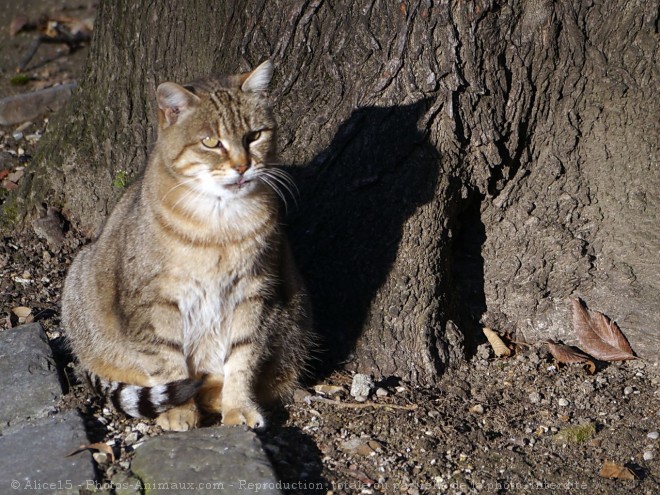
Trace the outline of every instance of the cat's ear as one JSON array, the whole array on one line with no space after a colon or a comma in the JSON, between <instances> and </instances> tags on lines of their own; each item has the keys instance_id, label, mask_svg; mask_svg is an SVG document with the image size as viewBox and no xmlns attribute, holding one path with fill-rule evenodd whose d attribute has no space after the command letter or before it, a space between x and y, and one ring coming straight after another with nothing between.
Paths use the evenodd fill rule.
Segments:
<instances>
[{"instance_id":1,"label":"cat's ear","mask_svg":"<svg viewBox=\"0 0 660 495\"><path fill-rule=\"evenodd\" d=\"M196 95L187 89L173 82L164 82L158 86L156 94L159 108L159 121L162 127L166 127L174 124L185 116L197 103L200 99Z\"/></svg>"},{"instance_id":2,"label":"cat's ear","mask_svg":"<svg viewBox=\"0 0 660 495\"><path fill-rule=\"evenodd\" d=\"M270 60L266 60L252 71L244 75L244 80L242 81L241 90L247 92L261 93L267 91L273 74L273 65Z\"/></svg>"}]
</instances>

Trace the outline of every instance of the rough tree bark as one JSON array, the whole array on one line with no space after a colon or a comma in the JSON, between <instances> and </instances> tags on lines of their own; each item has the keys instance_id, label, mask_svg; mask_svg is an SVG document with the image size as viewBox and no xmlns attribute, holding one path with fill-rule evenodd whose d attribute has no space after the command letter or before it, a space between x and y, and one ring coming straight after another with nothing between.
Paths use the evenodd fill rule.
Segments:
<instances>
[{"instance_id":1,"label":"rough tree bark","mask_svg":"<svg viewBox=\"0 0 660 495\"><path fill-rule=\"evenodd\" d=\"M18 199L26 212L45 202L60 209L72 224L91 236L122 192L112 184L122 170L132 176L140 171L154 137L154 89L163 80L183 81L206 73L244 71L270 56L277 67L273 95L281 132L282 161L297 178L300 195L287 220L314 302L319 331L331 359L381 376L394 375L431 385L443 368L460 359L482 322L533 340L553 337L571 341L568 295L580 295L592 306L616 318L640 355L657 359L655 331L660 323L658 241L659 199L657 97L658 12L654 2L558 1L352 1L138 2L117 0L101 2L87 73L71 105L53 127L34 166L35 174Z\"/></svg>"}]
</instances>

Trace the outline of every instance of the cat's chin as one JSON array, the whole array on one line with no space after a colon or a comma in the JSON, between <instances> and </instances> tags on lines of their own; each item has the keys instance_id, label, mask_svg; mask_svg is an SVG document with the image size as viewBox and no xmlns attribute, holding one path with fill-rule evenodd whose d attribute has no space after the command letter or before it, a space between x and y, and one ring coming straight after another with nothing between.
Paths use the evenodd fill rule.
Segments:
<instances>
[{"instance_id":1,"label":"cat's chin","mask_svg":"<svg viewBox=\"0 0 660 495\"><path fill-rule=\"evenodd\" d=\"M229 191L234 193L241 192L249 192L253 190L255 186L255 180L240 180L233 183L228 184L224 185L224 188Z\"/></svg>"},{"instance_id":2,"label":"cat's chin","mask_svg":"<svg viewBox=\"0 0 660 495\"><path fill-rule=\"evenodd\" d=\"M238 180L234 182L203 181L197 184L196 190L204 196L208 197L208 196L220 199L230 199L245 196L254 192L257 188L258 181L254 179L247 180Z\"/></svg>"}]
</instances>

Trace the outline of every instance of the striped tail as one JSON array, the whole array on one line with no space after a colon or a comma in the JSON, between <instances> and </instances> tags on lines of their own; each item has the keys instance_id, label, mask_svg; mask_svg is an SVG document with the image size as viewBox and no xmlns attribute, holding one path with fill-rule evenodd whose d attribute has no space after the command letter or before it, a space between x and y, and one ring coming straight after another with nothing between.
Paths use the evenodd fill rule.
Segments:
<instances>
[{"instance_id":1,"label":"striped tail","mask_svg":"<svg viewBox=\"0 0 660 495\"><path fill-rule=\"evenodd\" d=\"M86 378L90 386L97 394L110 400L115 409L135 418L155 418L160 414L192 399L204 384L204 377L198 379L188 378L174 381L160 385L145 387L118 382L109 382L90 372L86 372Z\"/></svg>"}]
</instances>

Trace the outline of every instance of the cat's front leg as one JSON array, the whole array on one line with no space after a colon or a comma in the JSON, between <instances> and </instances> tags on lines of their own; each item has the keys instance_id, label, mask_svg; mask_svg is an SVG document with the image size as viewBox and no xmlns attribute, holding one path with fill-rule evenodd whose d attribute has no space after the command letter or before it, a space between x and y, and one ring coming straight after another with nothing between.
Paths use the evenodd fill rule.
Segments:
<instances>
[{"instance_id":1,"label":"cat's front leg","mask_svg":"<svg viewBox=\"0 0 660 495\"><path fill-rule=\"evenodd\" d=\"M224 366L224 381L221 398L223 425L246 425L254 429L260 429L266 427L266 422L259 408L254 399L254 382L261 359L264 344L259 333L260 316L262 312L262 306L252 298L238 305L236 309L230 331L230 344Z\"/></svg>"}]
</instances>

